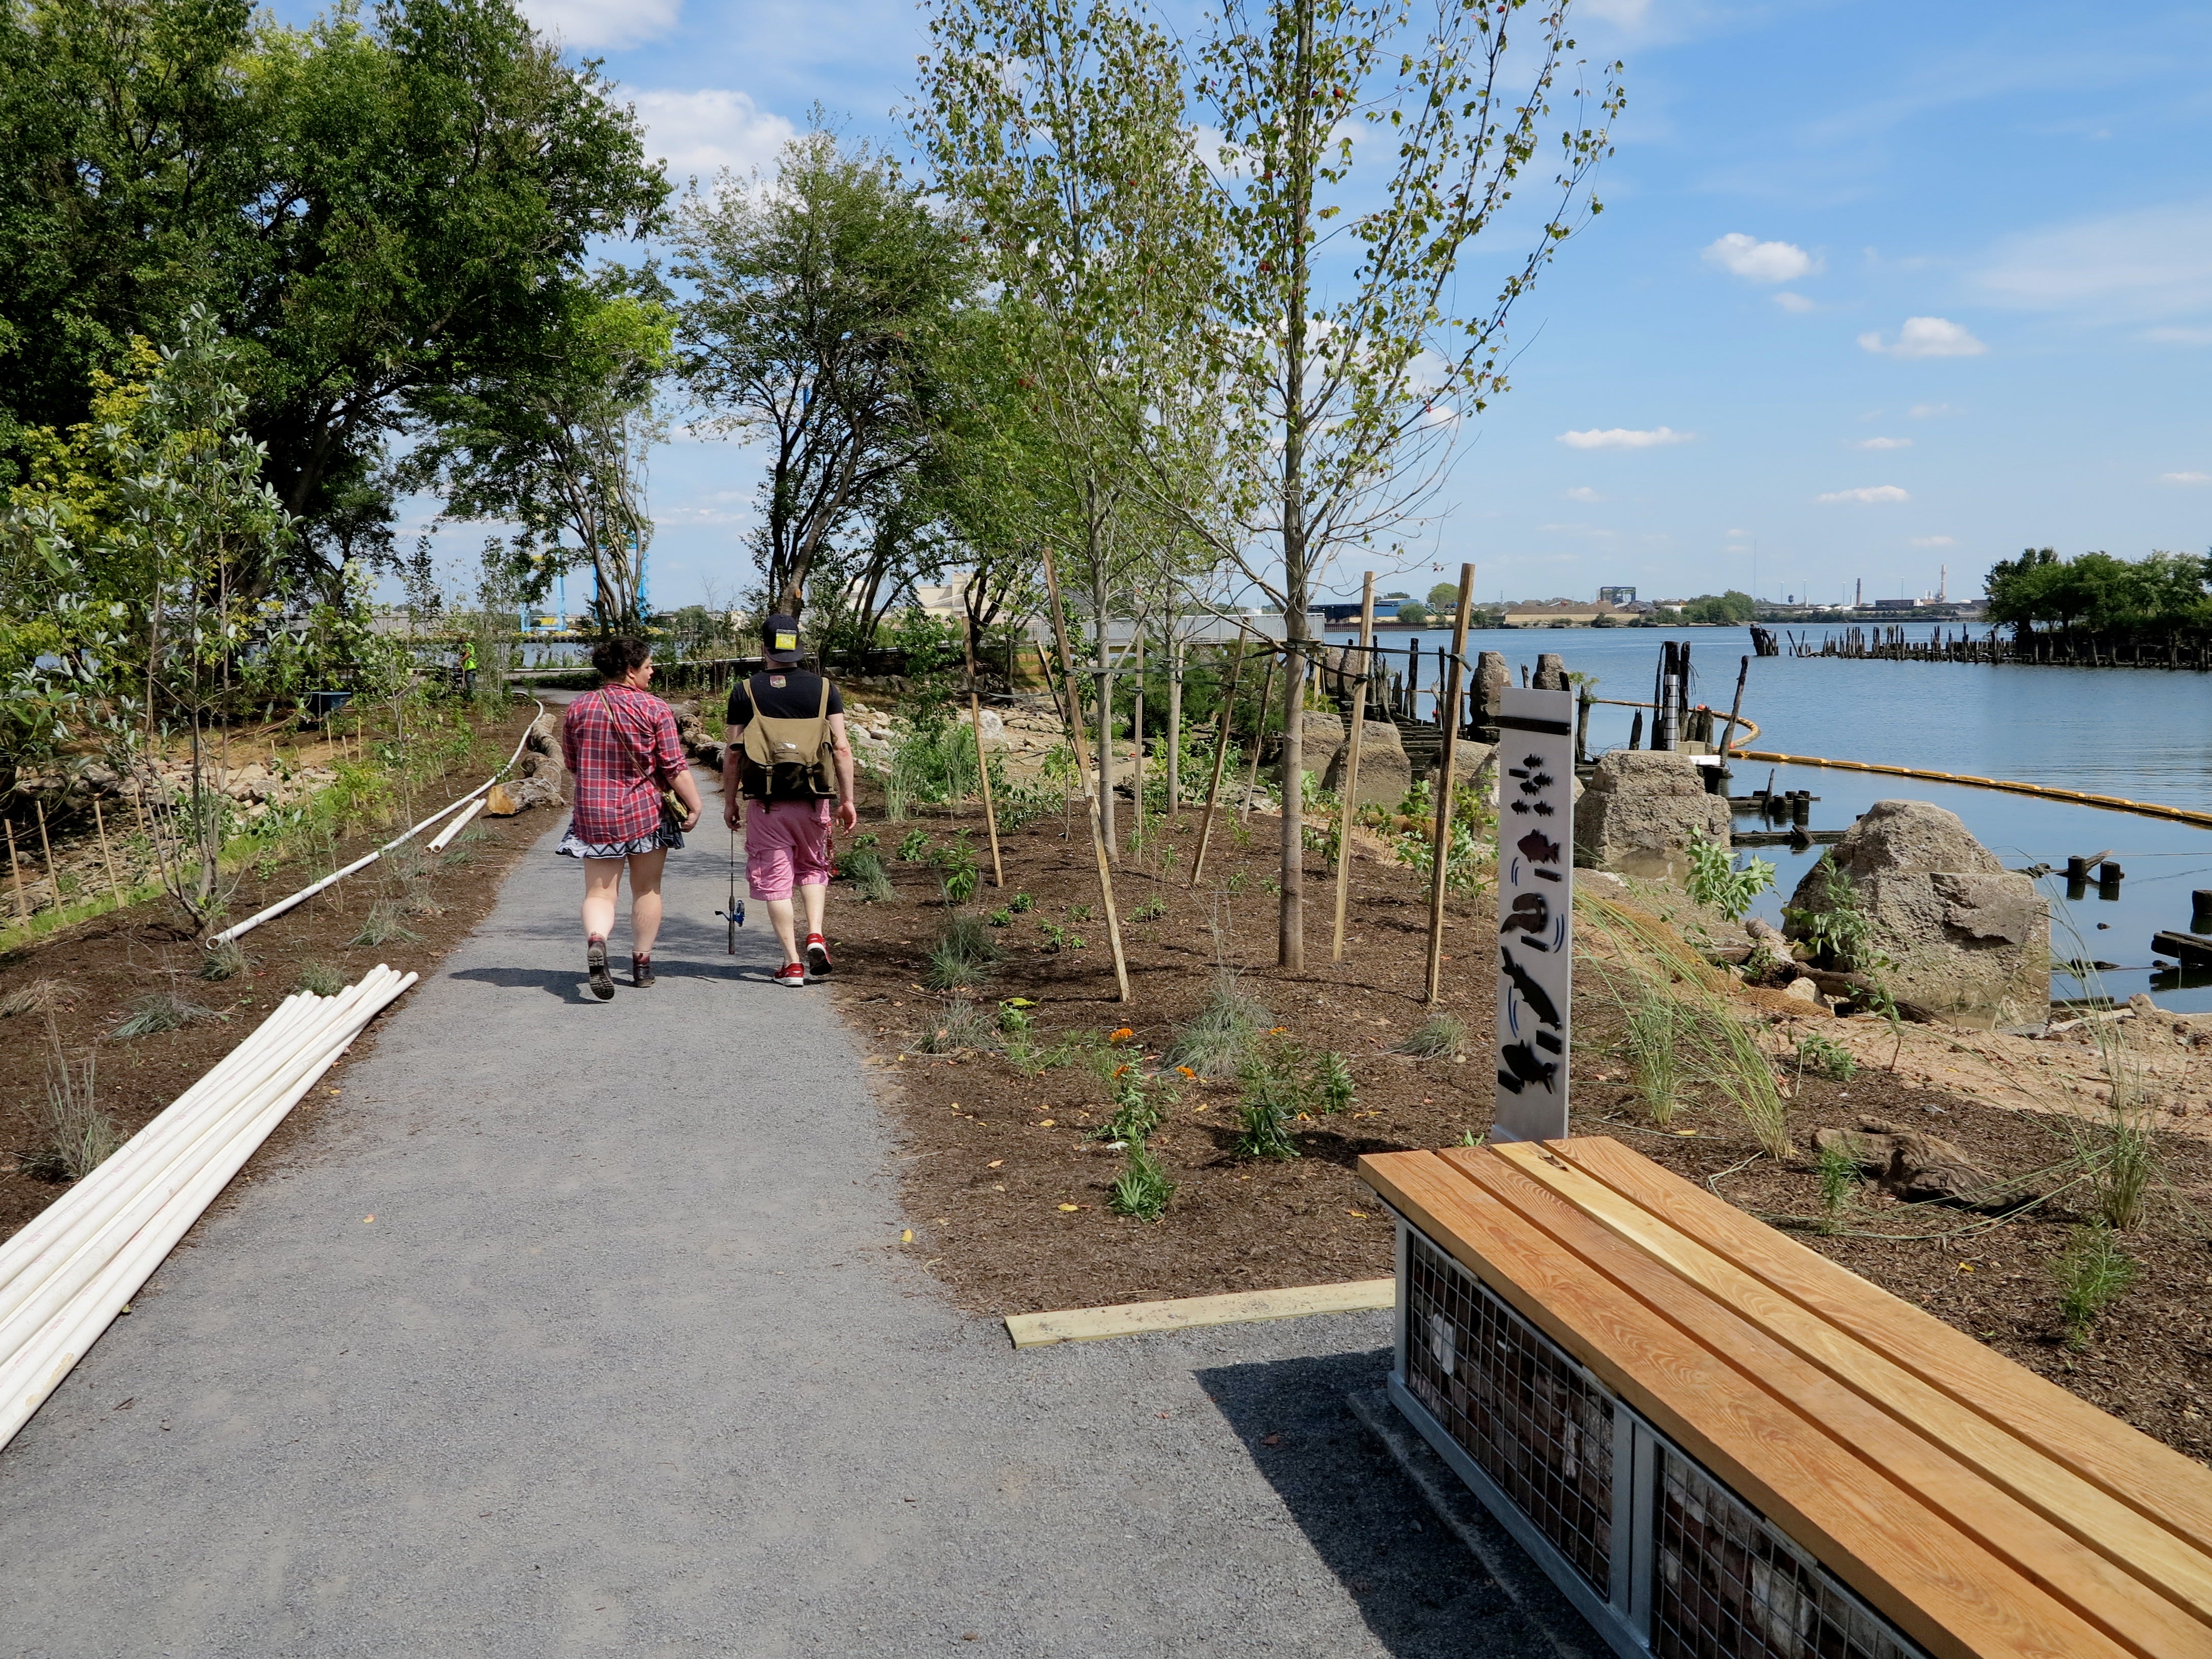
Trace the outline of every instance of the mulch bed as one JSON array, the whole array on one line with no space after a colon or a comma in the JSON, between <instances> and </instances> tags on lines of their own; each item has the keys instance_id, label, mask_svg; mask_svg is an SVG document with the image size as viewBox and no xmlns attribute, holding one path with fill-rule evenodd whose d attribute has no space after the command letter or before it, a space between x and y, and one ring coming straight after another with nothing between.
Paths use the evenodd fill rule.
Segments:
<instances>
[{"instance_id":1,"label":"mulch bed","mask_svg":"<svg viewBox=\"0 0 2212 1659\"><path fill-rule=\"evenodd\" d=\"M916 1036L941 1024L948 999L921 983L948 908L933 869L889 856L909 825L864 824L878 834L897 896L864 905L844 883L833 889L830 933L840 948L834 994L874 1054L904 1141L911 1244L962 1307L1000 1315L1383 1276L1392 1272L1392 1222L1352 1171L1361 1153L1455 1144L1487 1131L1492 1085L1486 1062L1493 1012L1487 902L1453 902L1444 1007L1466 1023L1472 1054L1463 1060L1411 1059L1389 1049L1421 1024L1426 887L1411 871L1366 852L1354 860L1345 962L1328 962L1334 876L1309 856L1305 973L1276 969L1275 819L1255 813L1243 838L1217 830L1203 886L1187 884L1200 815L1188 811L1160 842L1177 849L1167 870L1152 855L1125 858L1115 884L1125 917L1157 898L1166 914L1123 927L1134 1000L1116 1000L1103 921L1074 919L1098 900L1093 854L1079 815L1051 817L1004 837L1005 893L985 883L969 908L986 914L1024 891L1036 906L996 933L1007 957L971 994L983 1011L1015 996L1033 1000L1038 1041L1128 1029L1116 1048L1148 1073L1226 966L1307 1051L1343 1054L1357 1085L1351 1109L1295 1124L1299 1158L1272 1162L1237 1153L1238 1084L1229 1079L1189 1081L1152 1145L1176 1190L1164 1219L1150 1224L1113 1214L1104 1202L1123 1158L1088 1137L1113 1109L1102 1070L1081 1063L1024 1074L994 1054L917 1054ZM1869 1188L1837 1236L1790 1222L1820 1211L1816 1174L1760 1158L1740 1118L1721 1107L1686 1103L1666 1134L1652 1129L1621 1079L1620 1012L1589 976L1576 1005L1576 1133L1610 1133L1866 1276L2185 1452L2210 1458L2212 1255L2197 1206L2212 1191L2212 1149L2192 1135L2167 1137L2171 1188L2148 1225L2126 1237L2142 1272L2081 1355L2063 1347L2051 1265L2069 1240L2071 1221L2054 1208L1993 1226L1956 1207L1901 1204ZM2065 1151L2050 1125L1865 1071L1844 1085L1808 1079L1790 1111L1796 1139L1869 1115L1942 1134L2001 1176L2048 1167ZM945 811L915 821L939 845L961 827L983 842L979 813ZM1045 921L1082 934L1085 951L1050 951Z\"/></svg>"},{"instance_id":2,"label":"mulch bed","mask_svg":"<svg viewBox=\"0 0 2212 1659\"><path fill-rule=\"evenodd\" d=\"M382 961L403 970L427 971L490 910L507 872L550 822L544 810L502 819L479 815L466 831L468 862L438 865L430 888L438 911L406 919L419 939L361 947L351 944L381 885L376 865L244 936L247 971L224 982L197 977L203 954L173 902L165 898L103 915L0 957L0 998L44 978L68 988L53 1026L72 1065L95 1057L95 1102L132 1133L210 1068L295 988L302 965L313 960L337 969L349 981ZM13 1154L36 1142L33 1107L45 1097L52 1045L44 1014L21 1014L0 1022L0 1238L12 1235L67 1188L24 1173ZM240 1177L251 1181L259 1159L281 1154L312 1133L346 1066L372 1046L378 1026L373 1023L319 1087L295 1108ZM176 1030L118 1041L109 1035L138 998L166 989L211 1012ZM321 872L292 866L263 878L248 870L229 906L239 919L299 889ZM424 812L483 780L488 768L459 768L418 795ZM536 711L525 710L485 732L485 748L511 749ZM340 860L349 862L391 838L394 829L364 830L341 844Z\"/></svg>"}]
</instances>

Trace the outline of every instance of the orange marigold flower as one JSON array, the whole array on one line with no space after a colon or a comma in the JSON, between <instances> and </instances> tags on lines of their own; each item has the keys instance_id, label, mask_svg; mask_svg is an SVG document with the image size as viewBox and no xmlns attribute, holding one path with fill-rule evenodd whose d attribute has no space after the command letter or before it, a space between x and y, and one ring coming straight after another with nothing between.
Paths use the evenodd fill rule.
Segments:
<instances>
[{"instance_id":1,"label":"orange marigold flower","mask_svg":"<svg viewBox=\"0 0 2212 1659\"><path fill-rule=\"evenodd\" d=\"M1193 1068L1186 1065L1178 1066L1175 1069L1187 1078L1193 1080L1196 1079L1197 1074Z\"/></svg>"},{"instance_id":2,"label":"orange marigold flower","mask_svg":"<svg viewBox=\"0 0 2212 1659\"><path fill-rule=\"evenodd\" d=\"M1134 1035L1133 1029L1125 1026L1114 1030L1109 1036L1109 1042L1119 1042L1130 1038Z\"/></svg>"}]
</instances>

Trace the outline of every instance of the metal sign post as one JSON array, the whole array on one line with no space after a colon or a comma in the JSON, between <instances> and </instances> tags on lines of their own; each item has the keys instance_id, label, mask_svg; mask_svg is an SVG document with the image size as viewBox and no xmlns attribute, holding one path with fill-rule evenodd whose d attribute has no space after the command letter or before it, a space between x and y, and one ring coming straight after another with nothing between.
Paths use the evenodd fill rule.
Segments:
<instances>
[{"instance_id":1,"label":"metal sign post","mask_svg":"<svg viewBox=\"0 0 2212 1659\"><path fill-rule=\"evenodd\" d=\"M1568 1133L1569 1032L1571 971L1573 693L1504 687L1499 717L1498 975L1497 988L1496 1087L1492 1139L1512 1140L1562 1139Z\"/></svg>"}]
</instances>

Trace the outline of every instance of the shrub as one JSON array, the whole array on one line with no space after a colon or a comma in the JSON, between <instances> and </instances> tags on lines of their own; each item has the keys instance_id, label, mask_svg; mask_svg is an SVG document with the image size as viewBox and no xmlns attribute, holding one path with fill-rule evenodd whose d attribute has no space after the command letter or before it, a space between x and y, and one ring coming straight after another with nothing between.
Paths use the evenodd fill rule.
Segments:
<instances>
[{"instance_id":1,"label":"shrub","mask_svg":"<svg viewBox=\"0 0 2212 1659\"><path fill-rule=\"evenodd\" d=\"M1728 847L1698 832L1691 836L1687 848L1691 867L1687 889L1693 902L1718 910L1732 921L1740 921L1758 896L1772 886L1776 865L1747 854L1741 867L1733 864Z\"/></svg>"},{"instance_id":2,"label":"shrub","mask_svg":"<svg viewBox=\"0 0 2212 1659\"><path fill-rule=\"evenodd\" d=\"M1131 1065L1111 1081L1116 1109L1100 1127L1096 1138L1113 1142L1147 1143L1166 1115L1168 1091L1156 1080L1149 1085Z\"/></svg>"},{"instance_id":3,"label":"shrub","mask_svg":"<svg viewBox=\"0 0 2212 1659\"><path fill-rule=\"evenodd\" d=\"M1796 1049L1801 1072L1807 1070L1834 1081L1847 1081L1856 1074L1857 1065L1850 1053L1829 1039L1817 1033L1808 1033L1799 1041Z\"/></svg>"},{"instance_id":4,"label":"shrub","mask_svg":"<svg viewBox=\"0 0 2212 1659\"><path fill-rule=\"evenodd\" d=\"M1322 1113L1336 1113L1348 1109L1354 1102L1354 1083L1346 1058L1336 1051L1328 1051L1322 1055L1312 1079L1312 1090L1316 1105Z\"/></svg>"},{"instance_id":5,"label":"shrub","mask_svg":"<svg viewBox=\"0 0 2212 1659\"><path fill-rule=\"evenodd\" d=\"M1242 1070L1243 1090L1240 1100L1242 1129L1235 1145L1239 1152L1249 1157L1285 1159L1301 1156L1287 1127L1301 1109L1305 1090L1297 1074L1296 1052L1286 1044L1269 1048L1254 1048Z\"/></svg>"},{"instance_id":6,"label":"shrub","mask_svg":"<svg viewBox=\"0 0 2212 1659\"><path fill-rule=\"evenodd\" d=\"M896 896L879 854L872 848L856 848L847 851L839 862L840 873L854 884L862 902L883 902Z\"/></svg>"},{"instance_id":7,"label":"shrub","mask_svg":"<svg viewBox=\"0 0 2212 1659\"><path fill-rule=\"evenodd\" d=\"M1841 1231L1844 1218L1862 1184L1860 1153L1848 1135L1843 1135L1820 1147L1815 1165L1821 1205L1820 1232L1832 1235Z\"/></svg>"},{"instance_id":8,"label":"shrub","mask_svg":"<svg viewBox=\"0 0 2212 1659\"><path fill-rule=\"evenodd\" d=\"M910 830L902 838L895 850L894 856L902 862L915 862L921 860L927 852L931 844L927 832L920 827Z\"/></svg>"},{"instance_id":9,"label":"shrub","mask_svg":"<svg viewBox=\"0 0 2212 1659\"><path fill-rule=\"evenodd\" d=\"M945 1001L933 1018L916 1027L907 1047L913 1052L923 1054L944 1054L966 1050L992 1051L1000 1047L1000 1036L989 1014L968 998L953 998Z\"/></svg>"},{"instance_id":10,"label":"shrub","mask_svg":"<svg viewBox=\"0 0 2212 1659\"><path fill-rule=\"evenodd\" d=\"M1087 949L1087 940L1070 929L1041 917L1039 923L1047 938L1046 949L1053 954Z\"/></svg>"},{"instance_id":11,"label":"shrub","mask_svg":"<svg viewBox=\"0 0 2212 1659\"><path fill-rule=\"evenodd\" d=\"M210 1016L211 1010L187 1001L171 992L157 992L137 1000L131 1012L111 1033L115 1038L126 1039L176 1030L196 1019Z\"/></svg>"},{"instance_id":12,"label":"shrub","mask_svg":"<svg viewBox=\"0 0 2212 1659\"><path fill-rule=\"evenodd\" d=\"M1654 1124L1664 1127L1671 1121L1676 1109L1682 1078L1685 1044L1691 1024L1689 1014L1665 985L1644 974L1637 974L1626 1013L1625 1049L1632 1083Z\"/></svg>"},{"instance_id":13,"label":"shrub","mask_svg":"<svg viewBox=\"0 0 2212 1659\"><path fill-rule=\"evenodd\" d=\"M344 989L348 982L343 970L319 961L312 959L300 963L295 984L299 990L323 997L335 996Z\"/></svg>"},{"instance_id":14,"label":"shrub","mask_svg":"<svg viewBox=\"0 0 2212 1659\"><path fill-rule=\"evenodd\" d=\"M931 949L923 981L931 989L949 990L979 983L1003 955L988 927L978 918L963 912L950 915L939 939Z\"/></svg>"},{"instance_id":15,"label":"shrub","mask_svg":"<svg viewBox=\"0 0 2212 1659\"><path fill-rule=\"evenodd\" d=\"M212 946L204 952L198 970L198 977L204 981L220 982L234 978L246 969L246 960L243 947L234 939L228 939Z\"/></svg>"},{"instance_id":16,"label":"shrub","mask_svg":"<svg viewBox=\"0 0 2212 1659\"><path fill-rule=\"evenodd\" d=\"M2069 1245L2051 1268L2061 1292L2061 1316L2066 1346L2077 1352L2087 1346L2097 1324L2113 1303L2131 1286L2136 1275L2136 1263L2122 1248L2109 1226L2091 1224L2075 1228Z\"/></svg>"},{"instance_id":17,"label":"shrub","mask_svg":"<svg viewBox=\"0 0 2212 1659\"><path fill-rule=\"evenodd\" d=\"M1110 1188L1106 1205L1115 1213L1142 1220L1158 1220L1163 1214L1176 1188L1165 1176L1155 1155L1140 1141L1129 1142L1124 1167Z\"/></svg>"},{"instance_id":18,"label":"shrub","mask_svg":"<svg viewBox=\"0 0 2212 1659\"><path fill-rule=\"evenodd\" d=\"M1236 1075L1243 1067L1259 1034L1273 1024L1272 1016L1263 1004L1242 988L1233 973L1222 969L1197 1014L1174 1040L1163 1057L1165 1065L1187 1066L1200 1076Z\"/></svg>"},{"instance_id":19,"label":"shrub","mask_svg":"<svg viewBox=\"0 0 2212 1659\"><path fill-rule=\"evenodd\" d=\"M1413 1033L1393 1047L1392 1052L1422 1058L1433 1059L1451 1058L1465 1051L1468 1036L1464 1022L1450 1012L1437 1012Z\"/></svg>"},{"instance_id":20,"label":"shrub","mask_svg":"<svg viewBox=\"0 0 2212 1659\"><path fill-rule=\"evenodd\" d=\"M419 940L420 935L404 925L404 904L389 900L380 900L374 903L362 927L350 942L356 947L379 947L395 941L410 942Z\"/></svg>"},{"instance_id":21,"label":"shrub","mask_svg":"<svg viewBox=\"0 0 2212 1659\"><path fill-rule=\"evenodd\" d=\"M46 1088L44 1100L33 1107L36 1146L18 1155L19 1168L34 1178L47 1181L76 1180L91 1171L118 1149L125 1139L111 1115L96 1106L94 1097L95 1056L88 1053L80 1067L73 1071L49 1014Z\"/></svg>"}]
</instances>

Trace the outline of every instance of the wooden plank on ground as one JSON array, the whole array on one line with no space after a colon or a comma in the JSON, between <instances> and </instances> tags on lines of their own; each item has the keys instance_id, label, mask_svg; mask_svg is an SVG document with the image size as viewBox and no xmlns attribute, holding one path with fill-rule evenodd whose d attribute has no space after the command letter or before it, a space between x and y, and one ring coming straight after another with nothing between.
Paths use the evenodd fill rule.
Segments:
<instances>
[{"instance_id":1,"label":"wooden plank on ground","mask_svg":"<svg viewBox=\"0 0 2212 1659\"><path fill-rule=\"evenodd\" d=\"M1005 1323L1017 1349L1146 1333L1274 1320L1310 1315L1388 1309L1395 1304L1395 1279L1384 1279L1006 1316Z\"/></svg>"},{"instance_id":2,"label":"wooden plank on ground","mask_svg":"<svg viewBox=\"0 0 2212 1659\"><path fill-rule=\"evenodd\" d=\"M1532 1144L1443 1153L1447 1162L1527 1214L1661 1316L1680 1327L1756 1386L1803 1418L1814 1442L1832 1444L1832 1480L1861 1480L1861 1465L1905 1488L1917 1503L2134 1651L2165 1655L2212 1650L2212 1632L2166 1575L2194 1588L2203 1565L2169 1534L2001 1436L1991 1427L1722 1262L1657 1219ZM2001 1443L1990 1455L2023 1486L2069 1492L2090 1519L2119 1529L2118 1549L2063 1524L1991 1477L1948 1436L1954 1430ZM1934 1427L1898 1412L1881 1389L1888 1381L1939 1402ZM1761 1316L1778 1306L1801 1322L1791 1340ZM1887 1517L1902 1536L1917 1536L1923 1522L1904 1510ZM1753 1308L1744 1309L1729 1292L1748 1289ZM1547 1211L1551 1203L1568 1206L1577 1222ZM1799 1537L1819 1554L1820 1537ZM1783 1514L1771 1516L1795 1534Z\"/></svg>"},{"instance_id":3,"label":"wooden plank on ground","mask_svg":"<svg viewBox=\"0 0 2212 1659\"><path fill-rule=\"evenodd\" d=\"M1712 1194L1670 1174L1607 1138L1588 1137L1551 1143L1558 1155L1643 1206L1668 1215L1684 1230L1787 1297L2064 1465L2075 1474L2202 1549L2212 1546L2212 1471L2023 1367L2012 1367L1999 1394L1989 1390L1990 1349L1899 1297L1866 1298L1866 1281L1814 1251L1775 1248L1790 1242Z\"/></svg>"},{"instance_id":4,"label":"wooden plank on ground","mask_svg":"<svg viewBox=\"0 0 2212 1659\"><path fill-rule=\"evenodd\" d=\"M1796 1408L1750 1382L1729 1361L1626 1291L1600 1263L1632 1256L1616 1241L1594 1241L1595 1224L1532 1183L1514 1196L1542 1208L1557 1233L1433 1153L1364 1157L1359 1170L1385 1198L1521 1313L1583 1361L1613 1391L1754 1505L1803 1540L1838 1575L1940 1659L2081 1659L2135 1653L1915 1499L1910 1490L1836 1441Z\"/></svg>"}]
</instances>

